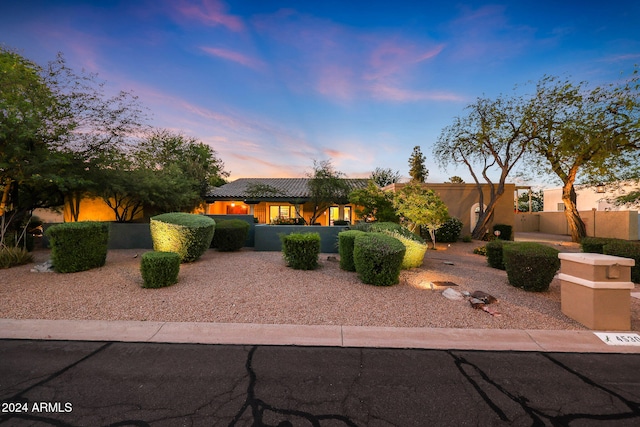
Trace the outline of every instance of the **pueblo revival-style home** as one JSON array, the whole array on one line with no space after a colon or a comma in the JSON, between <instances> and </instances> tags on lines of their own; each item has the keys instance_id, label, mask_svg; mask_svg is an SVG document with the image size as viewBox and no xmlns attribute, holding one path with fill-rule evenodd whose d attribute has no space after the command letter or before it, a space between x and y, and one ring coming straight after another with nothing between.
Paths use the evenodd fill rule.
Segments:
<instances>
[{"instance_id":1,"label":"pueblo revival-style home","mask_svg":"<svg viewBox=\"0 0 640 427\"><path fill-rule=\"evenodd\" d=\"M299 215L309 222L313 208L308 187L308 178L242 178L225 185L212 189L206 200L208 204L205 213L218 215L231 214L246 214L255 216L260 224L269 224L280 218L295 218ZM451 216L459 218L463 223L462 234L470 234L477 221L480 209L478 201L478 187L474 184L436 183L425 183L424 186L434 191L447 206ZM505 196L501 198L495 208L492 222L514 226L515 219L513 195L516 189L515 184L505 184ZM335 221L342 220L352 223L358 220L355 207L345 200L343 204L332 205L316 222L322 225L333 225ZM367 187L368 179L345 179L352 189ZM481 186L486 204L490 198L491 188L486 184ZM384 191L397 191L407 184L397 183L383 188Z\"/></svg>"}]
</instances>

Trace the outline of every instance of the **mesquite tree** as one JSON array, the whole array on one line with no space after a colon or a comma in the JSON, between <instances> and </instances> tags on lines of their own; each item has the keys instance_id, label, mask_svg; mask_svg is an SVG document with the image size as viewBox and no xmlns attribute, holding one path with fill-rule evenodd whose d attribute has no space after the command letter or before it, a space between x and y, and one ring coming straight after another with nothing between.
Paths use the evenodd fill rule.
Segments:
<instances>
[{"instance_id":1,"label":"mesquite tree","mask_svg":"<svg viewBox=\"0 0 640 427\"><path fill-rule=\"evenodd\" d=\"M533 124L530 162L541 170L554 174L561 180L563 187L562 199L565 206L565 213L573 241L578 242L586 235L586 227L577 210L574 183L581 178L586 182L602 181L607 182L618 180L640 163L640 85L636 69L631 77L620 82L589 88L586 82L574 83L551 76L546 76L537 83L535 95L529 103L535 118Z\"/></svg>"},{"instance_id":2,"label":"mesquite tree","mask_svg":"<svg viewBox=\"0 0 640 427\"><path fill-rule=\"evenodd\" d=\"M519 97L501 97L494 99L481 98L467 107L468 115L454 119L454 123L443 130L434 148L434 156L444 168L451 163L466 165L476 185L480 210L478 220L472 232L474 239L482 239L492 219L492 215L498 201L504 194L506 180L514 167L526 152L531 141L531 113L526 103ZM489 186L489 199L485 204L483 186Z\"/></svg>"}]
</instances>

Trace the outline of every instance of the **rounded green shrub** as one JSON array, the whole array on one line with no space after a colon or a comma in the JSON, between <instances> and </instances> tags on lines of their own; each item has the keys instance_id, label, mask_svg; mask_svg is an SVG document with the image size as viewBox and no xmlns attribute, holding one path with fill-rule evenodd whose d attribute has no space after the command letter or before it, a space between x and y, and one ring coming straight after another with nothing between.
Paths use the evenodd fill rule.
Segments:
<instances>
[{"instance_id":1,"label":"rounded green shrub","mask_svg":"<svg viewBox=\"0 0 640 427\"><path fill-rule=\"evenodd\" d=\"M87 222L73 222L57 224L47 229L46 234L50 241L52 263L55 271L61 273L69 273L83 271L103 266L106 260L109 236L109 224L104 222L85 221Z\"/></svg>"},{"instance_id":2,"label":"rounded green shrub","mask_svg":"<svg viewBox=\"0 0 640 427\"><path fill-rule=\"evenodd\" d=\"M513 286L529 291L540 292L548 290L549 286L560 266L560 261L558 257L559 251L551 247L542 244L531 242L517 242L503 246L503 257L509 283Z\"/></svg>"},{"instance_id":3,"label":"rounded green shrub","mask_svg":"<svg viewBox=\"0 0 640 427\"><path fill-rule=\"evenodd\" d=\"M443 243L449 243L456 242L460 236L462 230L463 224L461 220L455 217L451 217L439 228L437 229L435 234L436 238L436 241Z\"/></svg>"},{"instance_id":4,"label":"rounded green shrub","mask_svg":"<svg viewBox=\"0 0 640 427\"><path fill-rule=\"evenodd\" d=\"M584 237L581 242L581 248L583 252L588 253L593 253L604 254L604 246L608 244L619 240L617 239L610 238L588 237Z\"/></svg>"},{"instance_id":5,"label":"rounded green shrub","mask_svg":"<svg viewBox=\"0 0 640 427\"><path fill-rule=\"evenodd\" d=\"M214 235L212 241L211 246L221 251L237 251L244 247L249 232L250 226L246 221L236 219L232 219L230 220L223 220L216 223Z\"/></svg>"},{"instance_id":6,"label":"rounded green shrub","mask_svg":"<svg viewBox=\"0 0 640 427\"><path fill-rule=\"evenodd\" d=\"M318 264L318 259L320 251L320 237L319 233L293 233L282 236L282 248L283 256L288 266L295 269L304 270L311 270L316 268Z\"/></svg>"},{"instance_id":7,"label":"rounded green shrub","mask_svg":"<svg viewBox=\"0 0 640 427\"><path fill-rule=\"evenodd\" d=\"M488 265L493 268L505 270L505 266L503 256L503 248L506 242L498 239L488 242L485 246Z\"/></svg>"},{"instance_id":8,"label":"rounded green shrub","mask_svg":"<svg viewBox=\"0 0 640 427\"><path fill-rule=\"evenodd\" d=\"M631 269L631 281L635 283L640 283L640 243L620 240L618 241L612 241L603 246L603 254L633 259L635 260L635 265Z\"/></svg>"},{"instance_id":9,"label":"rounded green shrub","mask_svg":"<svg viewBox=\"0 0 640 427\"><path fill-rule=\"evenodd\" d=\"M347 271L356 271L353 256L355 240L356 236L366 234L362 231L358 230L347 230L339 233L338 236L338 247L340 258L340 268Z\"/></svg>"},{"instance_id":10,"label":"rounded green shrub","mask_svg":"<svg viewBox=\"0 0 640 427\"><path fill-rule=\"evenodd\" d=\"M212 218L206 216L186 213L167 213L152 217L150 221L150 228L154 251L163 252L174 252L180 255L181 262L193 262L202 256L210 246L214 234L216 223Z\"/></svg>"},{"instance_id":11,"label":"rounded green shrub","mask_svg":"<svg viewBox=\"0 0 640 427\"><path fill-rule=\"evenodd\" d=\"M406 251L401 265L401 269L408 269L420 267L424 261L424 257L428 249L428 245L402 235L394 232L386 232L384 233L399 240L405 247Z\"/></svg>"},{"instance_id":12,"label":"rounded green shrub","mask_svg":"<svg viewBox=\"0 0 640 427\"><path fill-rule=\"evenodd\" d=\"M492 228L493 234L494 235L495 235L495 231L499 231L501 233L500 234L497 239L509 241L512 239L512 227L511 225L501 224L494 224Z\"/></svg>"},{"instance_id":13,"label":"rounded green shrub","mask_svg":"<svg viewBox=\"0 0 640 427\"><path fill-rule=\"evenodd\" d=\"M140 268L143 281L143 287L148 288L156 288L165 287L177 283L181 259L177 253L169 252L147 252L142 255Z\"/></svg>"},{"instance_id":14,"label":"rounded green shrub","mask_svg":"<svg viewBox=\"0 0 640 427\"><path fill-rule=\"evenodd\" d=\"M390 286L398 283L401 266L406 250L405 246L397 239L382 233L368 233L356 236L354 247L354 262L357 273L363 283L379 286Z\"/></svg>"}]
</instances>

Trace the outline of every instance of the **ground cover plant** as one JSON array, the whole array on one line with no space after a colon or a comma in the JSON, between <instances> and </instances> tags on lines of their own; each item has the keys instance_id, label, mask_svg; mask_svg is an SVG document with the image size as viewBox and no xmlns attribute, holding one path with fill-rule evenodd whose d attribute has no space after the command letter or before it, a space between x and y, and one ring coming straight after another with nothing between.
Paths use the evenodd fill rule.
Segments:
<instances>
[{"instance_id":1,"label":"ground cover plant","mask_svg":"<svg viewBox=\"0 0 640 427\"><path fill-rule=\"evenodd\" d=\"M197 260L210 246L214 234L216 223L213 219L206 216L186 213L176 213L163 214L152 217L150 221L151 236L154 250L160 252L174 252L180 255L181 262L192 262Z\"/></svg>"},{"instance_id":2,"label":"ground cover plant","mask_svg":"<svg viewBox=\"0 0 640 427\"><path fill-rule=\"evenodd\" d=\"M314 270L318 265L318 259L320 251L320 237L319 233L292 233L281 237L282 243L282 250L283 256L288 266L294 269L305 270Z\"/></svg>"},{"instance_id":3,"label":"ground cover plant","mask_svg":"<svg viewBox=\"0 0 640 427\"><path fill-rule=\"evenodd\" d=\"M390 286L398 283L402 263L406 250L405 246L396 238L380 233L364 233L366 234L356 236L354 247L354 264L359 277L363 283L379 286Z\"/></svg>"},{"instance_id":4,"label":"ground cover plant","mask_svg":"<svg viewBox=\"0 0 640 427\"><path fill-rule=\"evenodd\" d=\"M157 252L147 252L142 255L141 260L140 270L143 281L142 286L146 288L156 288L165 287L177 283L180 266L180 257L177 253L169 252Z\"/></svg>"},{"instance_id":5,"label":"ground cover plant","mask_svg":"<svg viewBox=\"0 0 640 427\"><path fill-rule=\"evenodd\" d=\"M547 291L549 286L560 266L560 261L558 257L559 251L546 245L532 242L515 242L503 246L503 251L504 263L509 283L515 287L521 288L527 291L540 292Z\"/></svg>"},{"instance_id":6,"label":"ground cover plant","mask_svg":"<svg viewBox=\"0 0 640 427\"><path fill-rule=\"evenodd\" d=\"M8 246L0 249L0 269L4 269L12 267L26 264L32 262L33 258L32 254L25 249L20 247L14 247Z\"/></svg>"},{"instance_id":7,"label":"ground cover plant","mask_svg":"<svg viewBox=\"0 0 640 427\"><path fill-rule=\"evenodd\" d=\"M109 224L104 222L70 222L55 225L47 229L46 234L49 238L51 249L51 258L55 272L68 273L83 271L103 266L106 260L109 236Z\"/></svg>"}]
</instances>

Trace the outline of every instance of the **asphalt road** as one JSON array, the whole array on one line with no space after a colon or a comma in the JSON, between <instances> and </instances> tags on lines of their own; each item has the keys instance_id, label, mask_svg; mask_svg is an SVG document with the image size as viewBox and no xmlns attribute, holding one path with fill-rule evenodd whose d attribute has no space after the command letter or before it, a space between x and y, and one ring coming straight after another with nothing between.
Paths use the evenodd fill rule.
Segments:
<instances>
[{"instance_id":1,"label":"asphalt road","mask_svg":"<svg viewBox=\"0 0 640 427\"><path fill-rule=\"evenodd\" d=\"M11 426L420 426L509 425L640 426L640 354L597 354L316 347L173 344L62 341L0 340L0 424Z\"/></svg>"}]
</instances>

